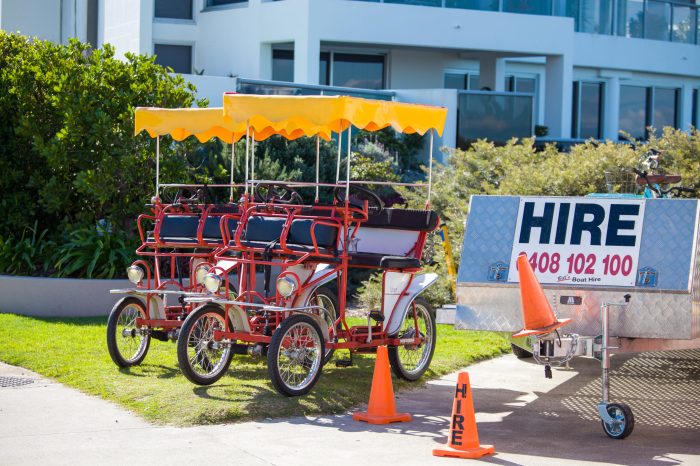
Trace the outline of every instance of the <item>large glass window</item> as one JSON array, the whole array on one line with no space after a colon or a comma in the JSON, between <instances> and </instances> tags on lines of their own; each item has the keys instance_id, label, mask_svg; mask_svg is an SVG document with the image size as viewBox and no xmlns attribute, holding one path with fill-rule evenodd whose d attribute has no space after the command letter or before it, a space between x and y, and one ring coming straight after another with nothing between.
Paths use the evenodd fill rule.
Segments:
<instances>
[{"instance_id":1,"label":"large glass window","mask_svg":"<svg viewBox=\"0 0 700 466\"><path fill-rule=\"evenodd\" d=\"M535 0L503 0L503 11L517 13L543 15L551 15L551 1Z\"/></svg>"},{"instance_id":2,"label":"large glass window","mask_svg":"<svg viewBox=\"0 0 700 466\"><path fill-rule=\"evenodd\" d=\"M409 5L432 6L438 6L436 7L442 6L442 0L384 0L384 4L385 3L405 4Z\"/></svg>"},{"instance_id":3,"label":"large glass window","mask_svg":"<svg viewBox=\"0 0 700 466\"><path fill-rule=\"evenodd\" d=\"M293 82L294 80L294 50L273 49L272 64L272 80L276 81Z\"/></svg>"},{"instance_id":4,"label":"large glass window","mask_svg":"<svg viewBox=\"0 0 700 466\"><path fill-rule=\"evenodd\" d=\"M471 73L445 72L444 87L449 89L468 90L480 90L479 86L480 84L480 74Z\"/></svg>"},{"instance_id":5,"label":"large glass window","mask_svg":"<svg viewBox=\"0 0 700 466\"><path fill-rule=\"evenodd\" d=\"M161 44L155 44L154 47L155 62L160 65L172 68L175 73L192 74L192 46Z\"/></svg>"},{"instance_id":6,"label":"large glass window","mask_svg":"<svg viewBox=\"0 0 700 466\"><path fill-rule=\"evenodd\" d=\"M673 12L672 40L675 42L688 43L695 43L696 27L696 21L697 17L695 11L688 7L673 5Z\"/></svg>"},{"instance_id":7,"label":"large glass window","mask_svg":"<svg viewBox=\"0 0 700 466\"><path fill-rule=\"evenodd\" d=\"M618 0L617 19L617 31L618 35L636 38L643 38L644 22L644 0Z\"/></svg>"},{"instance_id":8,"label":"large glass window","mask_svg":"<svg viewBox=\"0 0 700 466\"><path fill-rule=\"evenodd\" d=\"M603 84L598 82L574 82L573 119L572 137L586 139L591 138L602 139L603 93Z\"/></svg>"},{"instance_id":9,"label":"large glass window","mask_svg":"<svg viewBox=\"0 0 700 466\"><path fill-rule=\"evenodd\" d=\"M499 7L499 0L445 0L445 6L449 8L454 8L469 9L491 11L498 11Z\"/></svg>"},{"instance_id":10,"label":"large glass window","mask_svg":"<svg viewBox=\"0 0 700 466\"><path fill-rule=\"evenodd\" d=\"M579 6L577 31L582 32L601 34L610 34L612 31L612 0L581 0L578 2Z\"/></svg>"},{"instance_id":11,"label":"large glass window","mask_svg":"<svg viewBox=\"0 0 700 466\"><path fill-rule=\"evenodd\" d=\"M188 20L193 18L192 11L193 13L193 7L192 0L155 0L154 11L154 16L157 18L181 19Z\"/></svg>"},{"instance_id":12,"label":"large glass window","mask_svg":"<svg viewBox=\"0 0 700 466\"><path fill-rule=\"evenodd\" d=\"M334 53L332 63L332 82L333 86L352 87L370 89L382 89L384 86L384 55L373 55L342 53Z\"/></svg>"},{"instance_id":13,"label":"large glass window","mask_svg":"<svg viewBox=\"0 0 700 466\"><path fill-rule=\"evenodd\" d=\"M206 0L206 6L208 7L225 5L232 4L241 3L245 3L249 0Z\"/></svg>"},{"instance_id":14,"label":"large glass window","mask_svg":"<svg viewBox=\"0 0 700 466\"><path fill-rule=\"evenodd\" d=\"M623 85L620 88L620 98L619 129L629 134L636 139L645 139L646 137L648 92L646 87Z\"/></svg>"},{"instance_id":15,"label":"large glass window","mask_svg":"<svg viewBox=\"0 0 700 466\"><path fill-rule=\"evenodd\" d=\"M503 143L513 137L523 138L531 136L533 131L533 96L518 96L503 94L479 93L460 93L458 103L458 146L463 149L479 138Z\"/></svg>"},{"instance_id":16,"label":"large glass window","mask_svg":"<svg viewBox=\"0 0 700 466\"><path fill-rule=\"evenodd\" d=\"M647 0L647 6L644 24L644 34L645 38L659 40L670 40L671 22L671 4L658 1Z\"/></svg>"},{"instance_id":17,"label":"large glass window","mask_svg":"<svg viewBox=\"0 0 700 466\"><path fill-rule=\"evenodd\" d=\"M678 102L680 94L679 89L653 88L653 118L651 124L660 132L665 126L678 127Z\"/></svg>"},{"instance_id":18,"label":"large glass window","mask_svg":"<svg viewBox=\"0 0 700 466\"><path fill-rule=\"evenodd\" d=\"M508 92L526 93L530 93L534 94L537 90L537 82L535 78L531 78L519 76L507 76L505 79L505 91Z\"/></svg>"}]
</instances>

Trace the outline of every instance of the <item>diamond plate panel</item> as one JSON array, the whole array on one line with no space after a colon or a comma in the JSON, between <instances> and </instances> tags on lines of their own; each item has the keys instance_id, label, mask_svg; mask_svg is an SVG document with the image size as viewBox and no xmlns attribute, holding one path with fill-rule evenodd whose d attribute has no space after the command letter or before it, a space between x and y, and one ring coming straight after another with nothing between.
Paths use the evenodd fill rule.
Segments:
<instances>
[{"instance_id":1,"label":"diamond plate panel","mask_svg":"<svg viewBox=\"0 0 700 466\"><path fill-rule=\"evenodd\" d=\"M520 198L511 196L472 196L461 256L462 260L458 274L458 282L488 283L489 267L496 262L501 261L508 264L510 260Z\"/></svg>"},{"instance_id":2,"label":"diamond plate panel","mask_svg":"<svg viewBox=\"0 0 700 466\"><path fill-rule=\"evenodd\" d=\"M675 293L634 292L628 306L624 308L611 307L609 320L611 336L631 338L693 339L691 324L691 295ZM458 302L455 321L455 327L459 329L467 329L515 332L523 328L519 291L518 286L467 286L460 284L458 288ZM563 327L566 333L575 333L587 336L594 336L601 333L601 305L606 302L622 302L625 290L608 290L554 289L544 287L545 293L550 300L557 316L561 318L571 318L572 322ZM581 296L582 304L572 306L557 304L560 296Z\"/></svg>"},{"instance_id":3,"label":"diamond plate panel","mask_svg":"<svg viewBox=\"0 0 700 466\"><path fill-rule=\"evenodd\" d=\"M640 243L639 268L650 267L658 271L658 278L657 289L664 290L689 291L695 241L694 235L697 219L698 200L664 199L650 199L646 201L642 238Z\"/></svg>"}]
</instances>

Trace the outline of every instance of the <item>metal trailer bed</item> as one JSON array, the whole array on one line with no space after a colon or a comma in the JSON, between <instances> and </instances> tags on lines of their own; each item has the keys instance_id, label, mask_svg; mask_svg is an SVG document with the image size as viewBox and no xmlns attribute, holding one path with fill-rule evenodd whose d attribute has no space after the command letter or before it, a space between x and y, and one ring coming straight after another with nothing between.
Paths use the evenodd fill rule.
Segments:
<instances>
[{"instance_id":1,"label":"metal trailer bed","mask_svg":"<svg viewBox=\"0 0 700 466\"><path fill-rule=\"evenodd\" d=\"M700 201L693 199L656 199L601 197L554 197L472 196L466 227L457 282L456 328L514 333L524 328L515 260L520 253L526 253L547 297L558 317L572 320L557 333L510 340L514 345L529 352L552 373L548 366L566 364L574 356L595 357L603 362L603 400L598 409L605 429L607 421L616 422L607 415L609 353L634 352L700 348L700 264L699 255Z\"/></svg>"}]
</instances>

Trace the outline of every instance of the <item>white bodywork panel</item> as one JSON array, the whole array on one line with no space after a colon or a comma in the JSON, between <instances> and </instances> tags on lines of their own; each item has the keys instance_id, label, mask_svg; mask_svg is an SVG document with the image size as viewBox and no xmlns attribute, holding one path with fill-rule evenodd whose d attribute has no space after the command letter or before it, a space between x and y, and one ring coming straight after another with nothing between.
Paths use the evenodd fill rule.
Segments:
<instances>
[{"instance_id":1,"label":"white bodywork panel","mask_svg":"<svg viewBox=\"0 0 700 466\"><path fill-rule=\"evenodd\" d=\"M391 316L397 302L398 302L402 295L413 274L393 271L385 271L383 278L383 292L382 311L387 322L391 321Z\"/></svg>"},{"instance_id":2,"label":"white bodywork panel","mask_svg":"<svg viewBox=\"0 0 700 466\"><path fill-rule=\"evenodd\" d=\"M414 279L406 292L406 294L399 299L398 304L395 311L388 320L386 327L386 331L390 335L394 334L399 331L401 325L408 309L409 304L429 286L437 280L438 275L434 273L425 273L427 274L416 275Z\"/></svg>"},{"instance_id":3,"label":"white bodywork panel","mask_svg":"<svg viewBox=\"0 0 700 466\"><path fill-rule=\"evenodd\" d=\"M405 256L413 249L418 239L419 232L390 229L372 228L364 228L360 227L351 245L350 250L354 252L358 252L375 253L388 255Z\"/></svg>"},{"instance_id":4,"label":"white bodywork panel","mask_svg":"<svg viewBox=\"0 0 700 466\"><path fill-rule=\"evenodd\" d=\"M152 295L149 300L149 311L150 319L155 320L162 320L166 319L164 308L164 302L160 297L156 295Z\"/></svg>"}]
</instances>

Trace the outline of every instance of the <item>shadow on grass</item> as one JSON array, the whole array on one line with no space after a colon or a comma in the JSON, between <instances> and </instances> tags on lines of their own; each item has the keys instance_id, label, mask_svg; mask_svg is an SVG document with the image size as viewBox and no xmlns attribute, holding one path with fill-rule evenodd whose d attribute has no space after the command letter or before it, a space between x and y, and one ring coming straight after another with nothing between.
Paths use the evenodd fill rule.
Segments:
<instances>
[{"instance_id":1,"label":"shadow on grass","mask_svg":"<svg viewBox=\"0 0 700 466\"><path fill-rule=\"evenodd\" d=\"M30 321L35 321L49 323L59 323L80 326L105 326L107 323L108 316L78 317L55 317L33 316L27 316L15 314L10 314Z\"/></svg>"}]
</instances>

